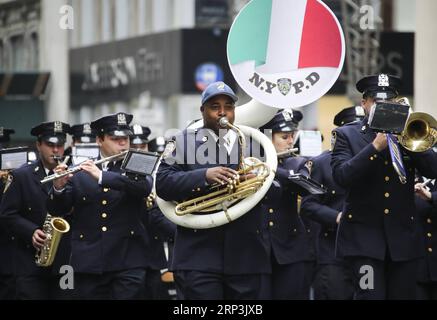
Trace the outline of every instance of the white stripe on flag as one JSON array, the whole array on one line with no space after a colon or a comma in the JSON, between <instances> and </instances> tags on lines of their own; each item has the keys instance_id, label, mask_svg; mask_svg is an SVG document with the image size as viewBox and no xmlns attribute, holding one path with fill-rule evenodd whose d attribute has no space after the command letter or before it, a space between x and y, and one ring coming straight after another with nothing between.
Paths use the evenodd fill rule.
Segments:
<instances>
[{"instance_id":1,"label":"white stripe on flag","mask_svg":"<svg viewBox=\"0 0 437 320\"><path fill-rule=\"evenodd\" d=\"M299 60L300 44L301 40L307 0L272 0L272 10L267 53L266 64L258 67L257 71L264 74L289 72L297 69Z\"/></svg>"}]
</instances>

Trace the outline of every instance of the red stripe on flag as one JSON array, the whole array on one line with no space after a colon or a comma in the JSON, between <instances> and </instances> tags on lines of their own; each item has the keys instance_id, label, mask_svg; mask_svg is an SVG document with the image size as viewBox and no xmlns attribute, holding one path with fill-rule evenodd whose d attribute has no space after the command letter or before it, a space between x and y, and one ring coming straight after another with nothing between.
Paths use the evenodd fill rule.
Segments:
<instances>
[{"instance_id":1,"label":"red stripe on flag","mask_svg":"<svg viewBox=\"0 0 437 320\"><path fill-rule=\"evenodd\" d=\"M334 19L322 4L315 0L308 0L307 3L304 21L299 58L298 68L317 67L338 67L341 59L341 39L340 32Z\"/></svg>"}]
</instances>

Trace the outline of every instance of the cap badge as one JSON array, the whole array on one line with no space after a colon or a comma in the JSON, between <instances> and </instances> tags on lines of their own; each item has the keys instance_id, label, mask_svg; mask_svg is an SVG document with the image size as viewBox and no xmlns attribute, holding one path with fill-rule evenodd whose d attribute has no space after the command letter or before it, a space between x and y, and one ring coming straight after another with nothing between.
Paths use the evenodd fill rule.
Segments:
<instances>
[{"instance_id":1,"label":"cap badge","mask_svg":"<svg viewBox=\"0 0 437 320\"><path fill-rule=\"evenodd\" d=\"M0 137L3 137L4 135L4 128L2 127L0 127Z\"/></svg>"},{"instance_id":2,"label":"cap badge","mask_svg":"<svg viewBox=\"0 0 437 320\"><path fill-rule=\"evenodd\" d=\"M221 82L217 84L217 89L223 91L225 90L225 84L222 82Z\"/></svg>"},{"instance_id":3,"label":"cap badge","mask_svg":"<svg viewBox=\"0 0 437 320\"><path fill-rule=\"evenodd\" d=\"M90 124L89 123L85 123L83 126L83 134L91 134L92 131L91 130Z\"/></svg>"},{"instance_id":4,"label":"cap badge","mask_svg":"<svg viewBox=\"0 0 437 320\"><path fill-rule=\"evenodd\" d=\"M54 124L54 133L62 133L63 129L62 124L63 123L59 121L55 121Z\"/></svg>"},{"instance_id":5,"label":"cap badge","mask_svg":"<svg viewBox=\"0 0 437 320\"><path fill-rule=\"evenodd\" d=\"M288 122L291 121L292 121L293 117L292 111L291 113L289 110L284 110L282 113L284 120Z\"/></svg>"},{"instance_id":6,"label":"cap badge","mask_svg":"<svg viewBox=\"0 0 437 320\"><path fill-rule=\"evenodd\" d=\"M139 135L143 134L143 131L140 125L136 124L133 127L133 132L135 135Z\"/></svg>"},{"instance_id":7,"label":"cap badge","mask_svg":"<svg viewBox=\"0 0 437 320\"><path fill-rule=\"evenodd\" d=\"M381 87L388 87L389 85L389 79L387 75L385 74L380 74L378 77L378 86Z\"/></svg>"},{"instance_id":8,"label":"cap badge","mask_svg":"<svg viewBox=\"0 0 437 320\"><path fill-rule=\"evenodd\" d=\"M284 96L288 94L290 92L291 88L291 80L287 78L281 78L277 80L278 89Z\"/></svg>"},{"instance_id":9,"label":"cap badge","mask_svg":"<svg viewBox=\"0 0 437 320\"><path fill-rule=\"evenodd\" d=\"M118 125L127 125L125 114L121 113L120 112L117 116L117 121Z\"/></svg>"}]
</instances>

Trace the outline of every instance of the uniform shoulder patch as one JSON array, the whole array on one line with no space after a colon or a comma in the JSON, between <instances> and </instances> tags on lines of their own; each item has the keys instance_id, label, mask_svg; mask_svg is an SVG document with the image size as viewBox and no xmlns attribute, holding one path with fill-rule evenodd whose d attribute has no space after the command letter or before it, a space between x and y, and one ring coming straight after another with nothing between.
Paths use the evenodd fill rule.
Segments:
<instances>
[{"instance_id":1,"label":"uniform shoulder patch","mask_svg":"<svg viewBox=\"0 0 437 320\"><path fill-rule=\"evenodd\" d=\"M336 131L332 131L331 136L331 150L335 150L334 149L336 143L337 137L337 133Z\"/></svg>"}]
</instances>

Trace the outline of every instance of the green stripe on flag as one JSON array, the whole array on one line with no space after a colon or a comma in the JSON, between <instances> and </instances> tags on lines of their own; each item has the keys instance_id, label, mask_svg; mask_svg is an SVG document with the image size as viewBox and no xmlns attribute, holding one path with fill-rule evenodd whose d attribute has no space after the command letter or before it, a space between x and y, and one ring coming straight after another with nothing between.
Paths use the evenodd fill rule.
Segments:
<instances>
[{"instance_id":1,"label":"green stripe on flag","mask_svg":"<svg viewBox=\"0 0 437 320\"><path fill-rule=\"evenodd\" d=\"M247 61L255 60L255 66L264 65L266 60L267 49L270 26L272 6L272 0L258 0L250 2L238 16L237 20L234 24L228 37L227 47L230 64L232 65Z\"/></svg>"}]
</instances>

